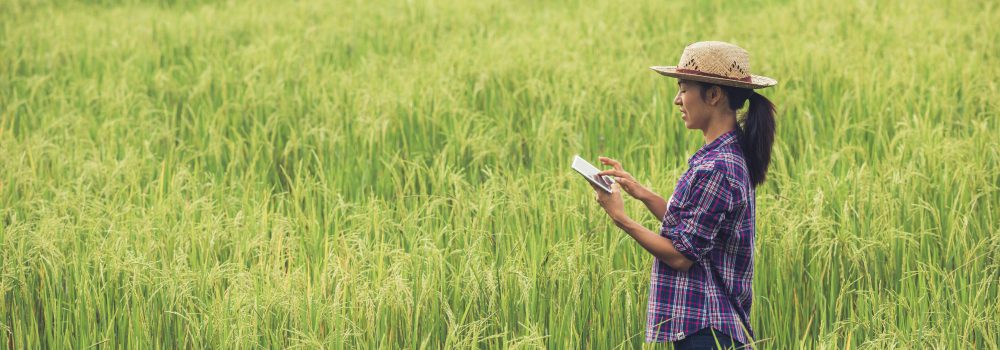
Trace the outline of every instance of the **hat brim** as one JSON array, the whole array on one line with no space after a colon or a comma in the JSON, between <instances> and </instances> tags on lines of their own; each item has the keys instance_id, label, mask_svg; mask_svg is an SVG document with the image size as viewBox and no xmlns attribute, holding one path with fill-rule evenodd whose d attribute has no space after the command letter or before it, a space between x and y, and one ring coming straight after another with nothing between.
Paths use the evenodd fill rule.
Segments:
<instances>
[{"instance_id":1,"label":"hat brim","mask_svg":"<svg viewBox=\"0 0 1000 350\"><path fill-rule=\"evenodd\" d=\"M652 66L651 69L662 75L681 79L690 80L715 84L742 88L757 89L769 87L776 85L777 81L775 79L763 76L751 75L751 82L733 79L722 78L702 75L678 72L676 66Z\"/></svg>"}]
</instances>

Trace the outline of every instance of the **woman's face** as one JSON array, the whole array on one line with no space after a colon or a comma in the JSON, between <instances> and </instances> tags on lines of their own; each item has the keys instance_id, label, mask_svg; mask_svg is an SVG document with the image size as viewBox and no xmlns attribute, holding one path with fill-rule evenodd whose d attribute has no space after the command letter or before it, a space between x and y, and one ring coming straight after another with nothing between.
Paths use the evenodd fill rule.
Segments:
<instances>
[{"instance_id":1,"label":"woman's face","mask_svg":"<svg viewBox=\"0 0 1000 350\"><path fill-rule=\"evenodd\" d=\"M691 129L704 129L708 126L708 122L711 115L708 104L704 100L701 95L701 86L697 83L678 80L678 92L674 100L674 104L679 106L682 113L682 119L684 120L686 128Z\"/></svg>"}]
</instances>

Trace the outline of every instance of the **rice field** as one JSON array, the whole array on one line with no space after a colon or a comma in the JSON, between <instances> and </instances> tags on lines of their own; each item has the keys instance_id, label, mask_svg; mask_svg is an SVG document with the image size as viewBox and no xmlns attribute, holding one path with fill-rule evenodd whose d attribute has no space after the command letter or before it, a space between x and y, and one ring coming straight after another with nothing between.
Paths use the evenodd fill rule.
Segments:
<instances>
[{"instance_id":1,"label":"rice field","mask_svg":"<svg viewBox=\"0 0 1000 350\"><path fill-rule=\"evenodd\" d=\"M729 40L752 52L752 71L779 79L778 87L761 91L778 105L776 144L767 183L757 189L757 236L752 323L763 349L1000 349L1000 26L1000 4L993 1L629 1L225 1L5 0L0 9L0 349L503 348L671 348L643 342L651 256L614 225L594 202L592 190L569 167L572 155L617 157L637 179L667 198L703 137L685 128L673 100L676 84L646 67L676 64L683 46L699 40ZM654 230L660 223L635 201L626 202L628 213Z\"/></svg>"}]
</instances>

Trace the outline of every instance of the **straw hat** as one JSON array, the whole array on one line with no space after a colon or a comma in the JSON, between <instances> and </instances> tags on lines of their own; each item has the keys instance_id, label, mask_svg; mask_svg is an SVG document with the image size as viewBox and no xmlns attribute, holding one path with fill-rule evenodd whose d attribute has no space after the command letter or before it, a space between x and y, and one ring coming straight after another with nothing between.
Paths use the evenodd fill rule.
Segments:
<instances>
[{"instance_id":1,"label":"straw hat","mask_svg":"<svg viewBox=\"0 0 1000 350\"><path fill-rule=\"evenodd\" d=\"M663 75L677 78L743 88L759 89L776 85L777 81L772 78L750 74L750 54L741 47L729 43L716 41L705 41L691 44L685 48L677 66L652 66L651 69Z\"/></svg>"}]
</instances>

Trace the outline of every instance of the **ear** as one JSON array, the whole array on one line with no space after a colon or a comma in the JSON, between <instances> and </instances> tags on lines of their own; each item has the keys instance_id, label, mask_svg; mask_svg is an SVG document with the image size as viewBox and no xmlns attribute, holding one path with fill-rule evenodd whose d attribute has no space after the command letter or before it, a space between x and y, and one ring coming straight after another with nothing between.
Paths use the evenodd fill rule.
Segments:
<instances>
[{"instance_id":1,"label":"ear","mask_svg":"<svg viewBox=\"0 0 1000 350\"><path fill-rule=\"evenodd\" d=\"M723 92L721 88L717 85L713 85L707 92L707 101L710 105L715 106L719 104L723 99Z\"/></svg>"}]
</instances>

